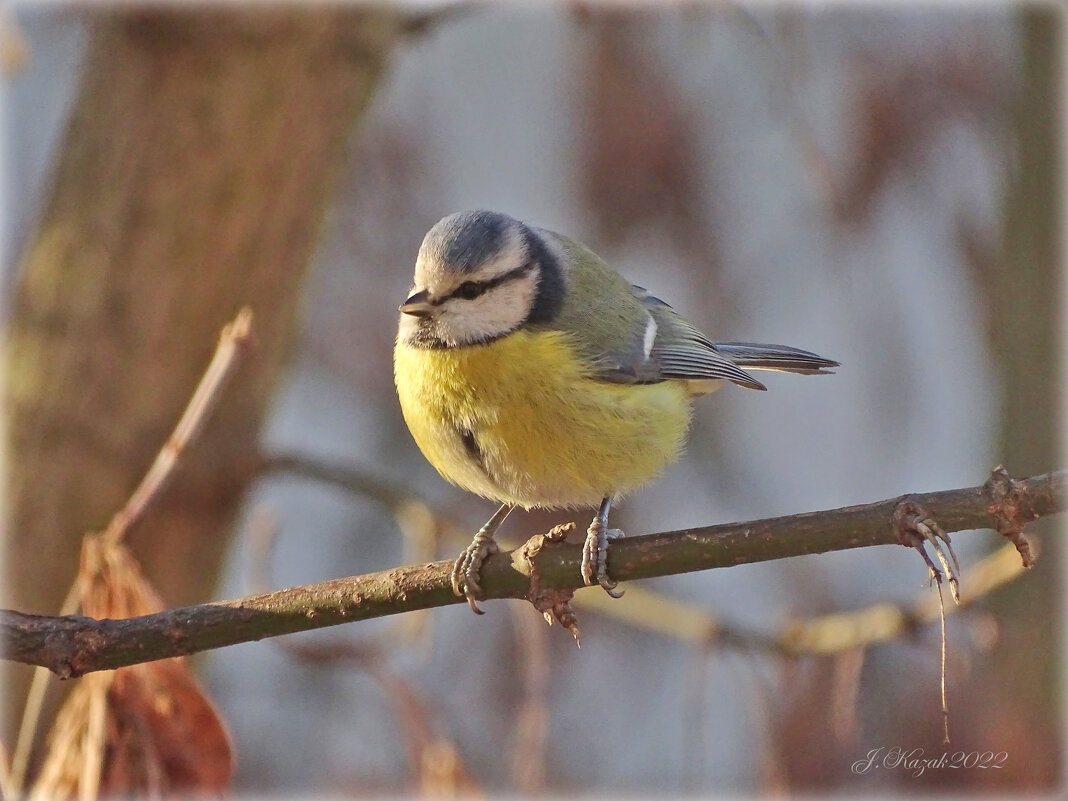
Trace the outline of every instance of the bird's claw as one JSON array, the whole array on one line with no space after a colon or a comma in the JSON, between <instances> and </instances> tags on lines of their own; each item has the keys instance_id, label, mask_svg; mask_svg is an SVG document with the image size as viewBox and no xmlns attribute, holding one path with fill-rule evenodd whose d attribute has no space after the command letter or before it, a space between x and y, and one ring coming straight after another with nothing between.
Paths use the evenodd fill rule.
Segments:
<instances>
[{"instance_id":1,"label":"bird's claw","mask_svg":"<svg viewBox=\"0 0 1068 801\"><path fill-rule=\"evenodd\" d=\"M607 529L600 520L596 519L590 525L583 548L581 574L586 585L591 585L594 579L612 598L620 598L623 594L623 590L617 590L618 583L607 576L607 549L609 540L624 537L623 531L616 529Z\"/></svg>"},{"instance_id":2,"label":"bird's claw","mask_svg":"<svg viewBox=\"0 0 1068 801\"><path fill-rule=\"evenodd\" d=\"M482 589L479 581L482 564L488 555L498 552L499 548L491 536L484 536L480 532L454 562L451 574L451 582L455 595L466 597L469 607L477 614L485 614L476 603L482 596Z\"/></svg>"}]
</instances>

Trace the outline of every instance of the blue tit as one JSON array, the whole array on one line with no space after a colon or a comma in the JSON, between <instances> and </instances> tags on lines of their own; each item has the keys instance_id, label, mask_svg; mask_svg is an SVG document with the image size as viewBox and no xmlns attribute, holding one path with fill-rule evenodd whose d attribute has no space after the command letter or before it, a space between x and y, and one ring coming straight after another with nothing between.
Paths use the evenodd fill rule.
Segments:
<instances>
[{"instance_id":1,"label":"blue tit","mask_svg":"<svg viewBox=\"0 0 1068 801\"><path fill-rule=\"evenodd\" d=\"M612 502L655 477L680 454L690 423L692 398L714 391L726 381L751 389L766 389L746 369L821 374L838 363L809 352L786 346L735 342L713 343L663 301L625 279L585 246L571 239L491 211L467 211L445 217L427 233L418 254L412 291L402 305L395 349L395 381L404 418L421 452L446 480L501 505L455 562L451 585L478 612L480 565L497 548L493 536L512 509L598 507L585 539L581 572L585 584L595 581L613 596L617 594L607 571L608 539L622 534L607 527Z\"/></svg>"}]
</instances>

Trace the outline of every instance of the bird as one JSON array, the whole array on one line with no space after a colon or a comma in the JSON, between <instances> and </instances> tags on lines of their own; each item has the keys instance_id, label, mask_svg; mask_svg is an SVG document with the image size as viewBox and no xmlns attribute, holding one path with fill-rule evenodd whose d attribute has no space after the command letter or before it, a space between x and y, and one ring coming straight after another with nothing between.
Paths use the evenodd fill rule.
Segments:
<instances>
[{"instance_id":1,"label":"bird","mask_svg":"<svg viewBox=\"0 0 1068 801\"><path fill-rule=\"evenodd\" d=\"M500 505L452 565L452 590L481 615L481 564L499 548L493 536L514 508L598 509L587 530L580 571L585 586L595 582L615 598L622 594L606 570L609 540L623 535L607 525L612 505L625 494L651 481L681 454L690 426L693 400L728 383L759 391L767 388L747 371L752 369L823 375L839 363L795 347L744 342L713 342L663 300L631 283L581 242L494 211L476 210L448 214L428 231L417 253L412 290L401 305L394 354L394 377L403 418L423 456L449 482Z\"/></svg>"}]
</instances>

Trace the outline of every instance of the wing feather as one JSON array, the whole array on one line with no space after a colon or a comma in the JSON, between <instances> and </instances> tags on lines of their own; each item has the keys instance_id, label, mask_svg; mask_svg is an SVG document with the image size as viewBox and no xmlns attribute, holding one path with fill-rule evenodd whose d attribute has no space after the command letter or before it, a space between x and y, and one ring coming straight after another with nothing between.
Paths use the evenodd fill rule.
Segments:
<instances>
[{"instance_id":1,"label":"wing feather","mask_svg":"<svg viewBox=\"0 0 1068 801\"><path fill-rule=\"evenodd\" d=\"M714 343L662 300L639 286L630 284L583 245L565 237L545 231L545 235L568 255L565 263L581 263L586 271L600 280L569 281L569 301L552 325L571 332L594 366L594 377L612 383L656 383L667 380L694 382L692 388L696 394L707 392L724 380L753 389L766 389L744 368L812 373L819 373L836 364L809 352L784 346L740 342Z\"/></svg>"},{"instance_id":2,"label":"wing feather","mask_svg":"<svg viewBox=\"0 0 1068 801\"><path fill-rule=\"evenodd\" d=\"M650 358L657 366L662 379L675 379L691 381L711 381L728 380L745 387L764 390L763 385L728 358L721 354L706 337L666 303L640 287L634 286L633 291L659 326L657 338L650 353Z\"/></svg>"},{"instance_id":3,"label":"wing feather","mask_svg":"<svg viewBox=\"0 0 1068 801\"><path fill-rule=\"evenodd\" d=\"M823 358L814 353L788 346L740 342L714 343L717 350L735 363L748 368L809 374L825 374L832 372L826 368L840 366L837 362Z\"/></svg>"}]
</instances>

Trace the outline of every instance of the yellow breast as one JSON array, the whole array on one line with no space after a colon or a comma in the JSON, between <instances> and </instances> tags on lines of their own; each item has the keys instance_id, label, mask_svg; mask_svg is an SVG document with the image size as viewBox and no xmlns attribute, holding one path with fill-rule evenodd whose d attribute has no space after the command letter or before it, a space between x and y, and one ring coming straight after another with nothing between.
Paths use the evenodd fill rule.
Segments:
<instances>
[{"instance_id":1,"label":"yellow breast","mask_svg":"<svg viewBox=\"0 0 1068 801\"><path fill-rule=\"evenodd\" d=\"M593 506L606 496L623 493L650 480L679 454L690 419L689 393L683 383L672 381L646 385L611 384L591 378L563 333L519 331L489 344L452 349L430 350L414 348L398 342L395 352L395 378L403 414L415 441L430 463L448 480L483 497L526 507Z\"/></svg>"}]
</instances>

